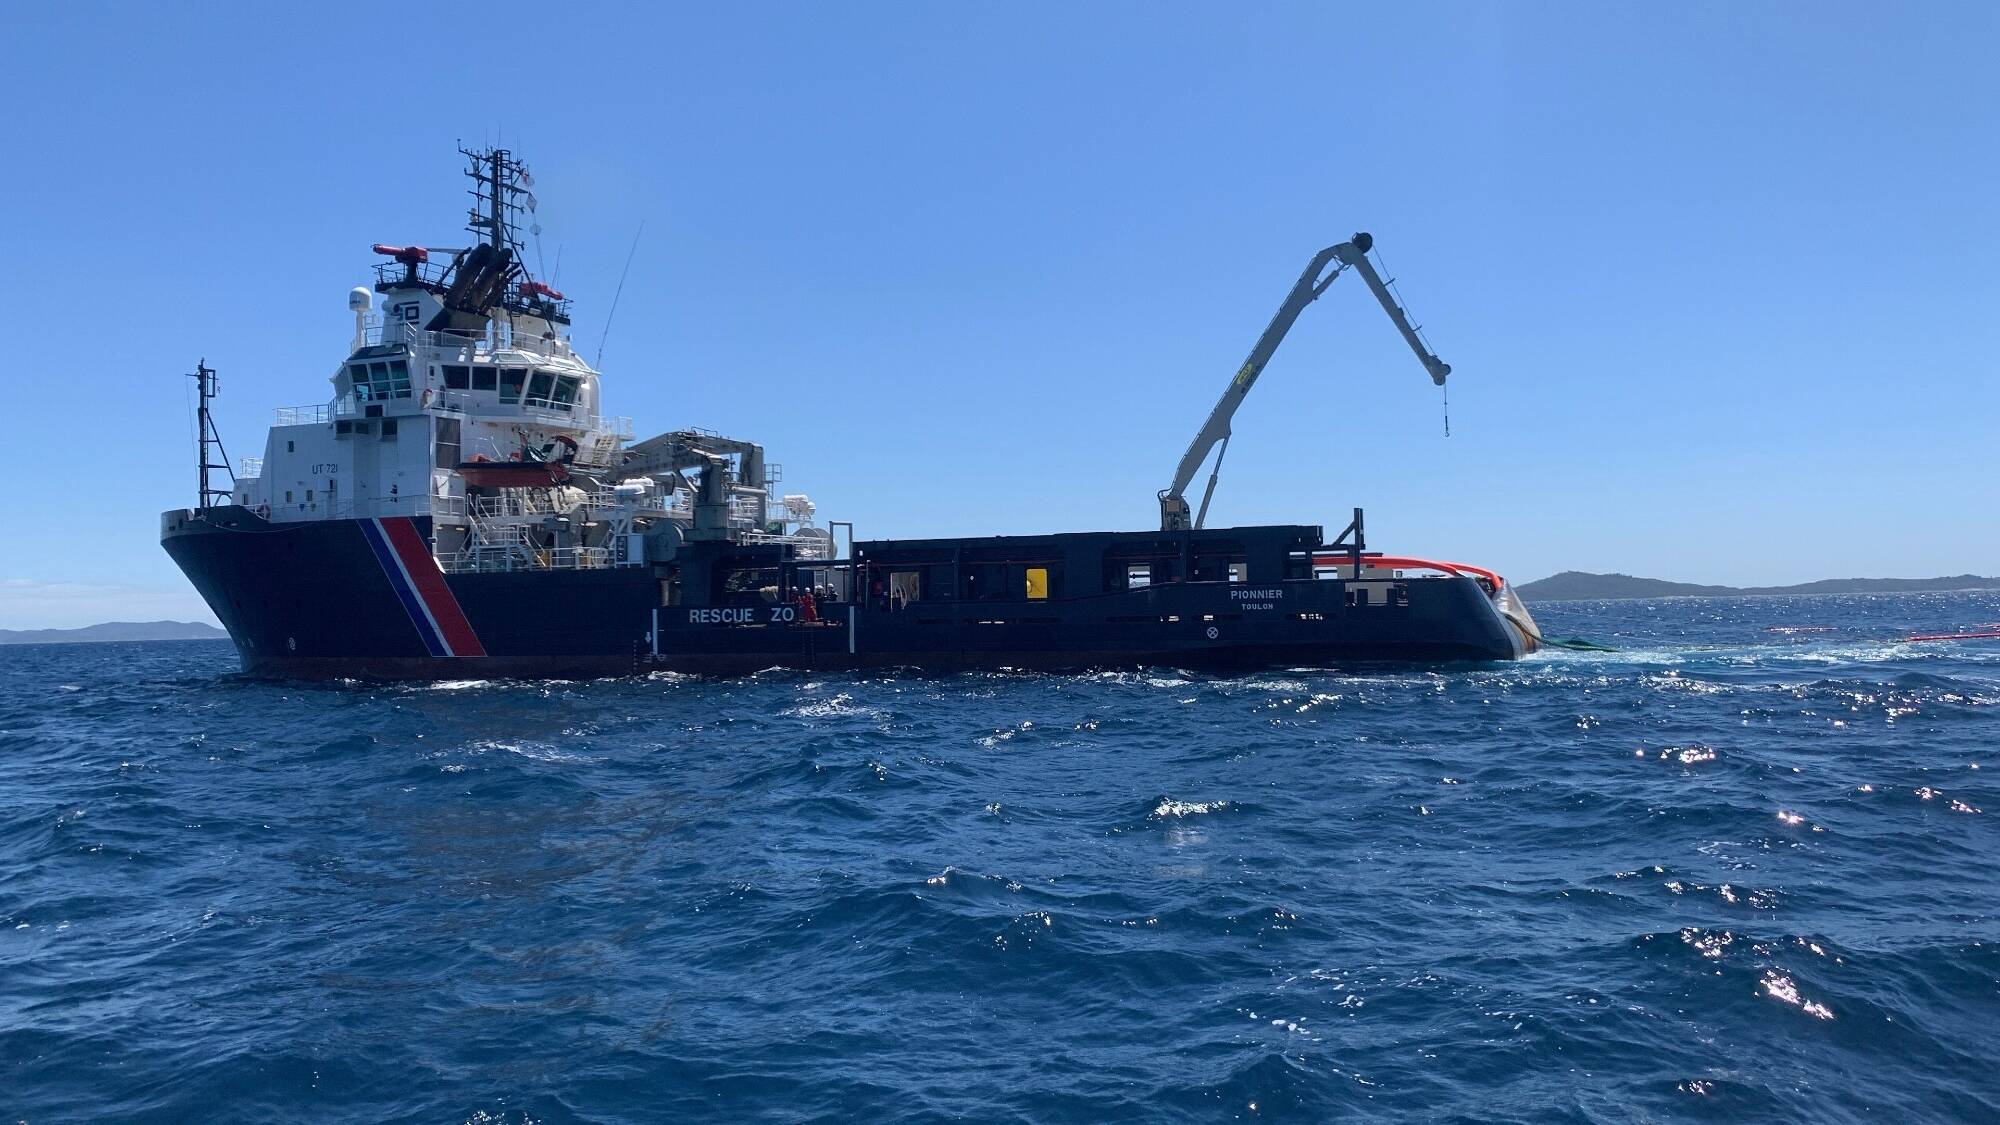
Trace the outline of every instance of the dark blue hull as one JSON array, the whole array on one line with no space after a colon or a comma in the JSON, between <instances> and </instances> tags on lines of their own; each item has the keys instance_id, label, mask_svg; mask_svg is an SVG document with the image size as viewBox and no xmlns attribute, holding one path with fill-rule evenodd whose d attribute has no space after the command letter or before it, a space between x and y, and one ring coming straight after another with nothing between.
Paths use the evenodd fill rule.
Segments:
<instances>
[{"instance_id":1,"label":"dark blue hull","mask_svg":"<svg viewBox=\"0 0 2000 1125\"><path fill-rule=\"evenodd\" d=\"M1057 670L1163 665L1209 672L1358 663L1509 660L1533 646L1473 578L1361 583L1320 578L1242 582L1188 581L1060 598L899 603L874 598L802 608L756 600L731 606L666 605L664 566L443 575L414 547L399 569L385 524L413 543L430 532L426 518L272 524L239 507L165 514L162 543L229 631L249 676L304 679L582 678L664 671L732 676L777 667L825 671L904 666L939 672L983 668Z\"/></svg>"}]
</instances>

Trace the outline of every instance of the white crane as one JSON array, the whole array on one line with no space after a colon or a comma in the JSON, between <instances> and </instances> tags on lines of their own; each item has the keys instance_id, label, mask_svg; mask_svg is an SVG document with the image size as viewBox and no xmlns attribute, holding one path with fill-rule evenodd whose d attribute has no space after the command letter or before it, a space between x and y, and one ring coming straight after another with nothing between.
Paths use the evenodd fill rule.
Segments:
<instances>
[{"instance_id":1,"label":"white crane","mask_svg":"<svg viewBox=\"0 0 2000 1125\"><path fill-rule=\"evenodd\" d=\"M1351 267L1363 278L1425 367L1436 385L1443 386L1451 369L1429 349L1367 257L1373 241L1368 233L1356 233L1352 239L1317 253L1269 323L1178 464L1172 485L1159 493L1162 530L1181 530L1202 527L1231 434L1231 419L1303 308L1321 295L1340 274ZM1211 452L1215 450L1215 463L1198 509L1191 518L1185 491Z\"/></svg>"}]
</instances>

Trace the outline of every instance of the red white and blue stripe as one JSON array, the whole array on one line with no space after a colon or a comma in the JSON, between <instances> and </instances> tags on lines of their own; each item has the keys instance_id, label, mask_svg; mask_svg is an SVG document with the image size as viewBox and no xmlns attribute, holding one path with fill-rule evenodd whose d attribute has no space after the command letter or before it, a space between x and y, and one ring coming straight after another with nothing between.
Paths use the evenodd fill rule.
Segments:
<instances>
[{"instance_id":1,"label":"red white and blue stripe","mask_svg":"<svg viewBox=\"0 0 2000 1125\"><path fill-rule=\"evenodd\" d=\"M358 520L363 534L431 657L484 657L486 653L411 517L391 517Z\"/></svg>"}]
</instances>

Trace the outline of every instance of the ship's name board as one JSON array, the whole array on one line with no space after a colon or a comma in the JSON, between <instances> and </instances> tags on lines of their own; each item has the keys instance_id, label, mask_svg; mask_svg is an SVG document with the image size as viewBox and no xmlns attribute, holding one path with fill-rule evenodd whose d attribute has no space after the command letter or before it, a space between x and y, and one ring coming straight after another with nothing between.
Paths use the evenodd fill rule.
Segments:
<instances>
[{"instance_id":1,"label":"ship's name board","mask_svg":"<svg viewBox=\"0 0 2000 1125\"><path fill-rule=\"evenodd\" d=\"M1240 609L1258 611L1276 609L1275 602L1284 597L1284 590L1280 588L1269 588L1265 589L1238 589L1230 591L1231 597L1237 604Z\"/></svg>"},{"instance_id":2,"label":"ship's name board","mask_svg":"<svg viewBox=\"0 0 2000 1125\"><path fill-rule=\"evenodd\" d=\"M695 625L743 625L769 623L774 624L787 624L796 621L797 607L789 605L716 608L693 608L688 610L687 623Z\"/></svg>"}]
</instances>

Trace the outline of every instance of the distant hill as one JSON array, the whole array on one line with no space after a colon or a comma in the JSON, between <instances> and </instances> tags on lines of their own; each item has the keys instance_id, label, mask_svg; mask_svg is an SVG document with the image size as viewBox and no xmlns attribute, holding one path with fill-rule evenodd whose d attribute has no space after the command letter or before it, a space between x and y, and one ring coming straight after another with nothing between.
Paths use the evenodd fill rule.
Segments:
<instances>
[{"instance_id":1,"label":"distant hill","mask_svg":"<svg viewBox=\"0 0 2000 1125\"><path fill-rule=\"evenodd\" d=\"M206 624L194 622L156 621L152 622L111 622L70 629L0 630L0 645L93 642L123 642L165 640L226 639L225 631Z\"/></svg>"},{"instance_id":2,"label":"distant hill","mask_svg":"<svg viewBox=\"0 0 2000 1125\"><path fill-rule=\"evenodd\" d=\"M1869 578L1832 579L1787 586L1763 587L1736 587L1692 584L1618 574L1603 574L1569 571L1517 586L1517 592L1529 602L1546 601L1689 596L1784 595L1910 592L1958 590L2000 590L2000 578L1966 575L1924 579Z\"/></svg>"}]
</instances>

